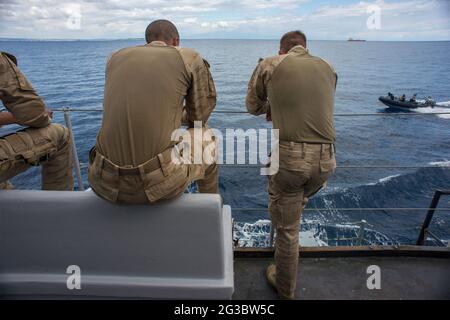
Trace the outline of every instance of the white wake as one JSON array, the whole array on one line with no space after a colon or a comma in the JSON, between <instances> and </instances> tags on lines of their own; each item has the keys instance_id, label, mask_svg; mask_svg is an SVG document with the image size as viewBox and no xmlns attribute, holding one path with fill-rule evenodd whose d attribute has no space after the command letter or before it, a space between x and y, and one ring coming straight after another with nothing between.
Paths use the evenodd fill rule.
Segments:
<instances>
[{"instance_id":1,"label":"white wake","mask_svg":"<svg viewBox=\"0 0 450 320\"><path fill-rule=\"evenodd\" d=\"M418 108L414 110L420 113L435 113L446 112L450 112L450 101L446 101L448 102L438 102L436 107L428 107ZM440 118L445 119L450 119L450 114L442 114L440 115L436 115Z\"/></svg>"}]
</instances>

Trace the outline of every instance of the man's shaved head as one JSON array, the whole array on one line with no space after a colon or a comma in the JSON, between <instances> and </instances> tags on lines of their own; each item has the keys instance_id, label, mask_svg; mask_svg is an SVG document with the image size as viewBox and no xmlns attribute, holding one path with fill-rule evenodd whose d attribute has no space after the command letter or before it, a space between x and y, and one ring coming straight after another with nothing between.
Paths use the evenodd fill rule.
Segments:
<instances>
[{"instance_id":1,"label":"man's shaved head","mask_svg":"<svg viewBox=\"0 0 450 320\"><path fill-rule=\"evenodd\" d=\"M298 31L292 31L285 34L283 36L280 41L280 53L284 54L288 52L289 50L298 45L302 45L305 49L307 46L307 41L306 36L303 32L296 30Z\"/></svg>"},{"instance_id":2,"label":"man's shaved head","mask_svg":"<svg viewBox=\"0 0 450 320\"><path fill-rule=\"evenodd\" d=\"M147 43L151 43L153 41L163 41L167 43L167 44L171 44L175 41L179 41L179 34L177 29L175 25L171 22L167 20L156 20L151 23L147 26L145 35Z\"/></svg>"}]
</instances>

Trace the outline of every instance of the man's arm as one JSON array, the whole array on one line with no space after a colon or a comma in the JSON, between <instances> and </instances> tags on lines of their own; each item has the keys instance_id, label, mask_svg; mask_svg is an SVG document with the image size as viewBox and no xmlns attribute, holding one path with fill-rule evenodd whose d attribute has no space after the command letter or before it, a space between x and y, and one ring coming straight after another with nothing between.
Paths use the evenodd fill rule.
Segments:
<instances>
[{"instance_id":1,"label":"man's arm","mask_svg":"<svg viewBox=\"0 0 450 320\"><path fill-rule=\"evenodd\" d=\"M191 74L191 86L187 92L185 108L183 114L183 118L191 128L194 124L194 121L202 121L202 124L205 125L216 105L217 96L214 82L209 69L209 65L207 61L202 59L197 53L190 52L191 56L188 62L188 68Z\"/></svg>"},{"instance_id":2,"label":"man's arm","mask_svg":"<svg viewBox=\"0 0 450 320\"><path fill-rule=\"evenodd\" d=\"M6 121L15 121L14 123L25 126L36 127L46 127L51 121L51 115L47 109L42 99L37 94L29 82L13 62L5 54L0 54L0 99L13 117L4 115L1 117L6 117Z\"/></svg>"},{"instance_id":3,"label":"man's arm","mask_svg":"<svg viewBox=\"0 0 450 320\"><path fill-rule=\"evenodd\" d=\"M263 62L260 62L255 69L249 82L246 100L246 106L249 113L254 115L258 115L270 113L270 108L269 103L267 99L267 92L266 85L264 82L264 71Z\"/></svg>"},{"instance_id":4,"label":"man's arm","mask_svg":"<svg viewBox=\"0 0 450 320\"><path fill-rule=\"evenodd\" d=\"M335 90L337 87L338 77L337 73L334 68L333 65L326 60L324 59L322 59L329 67L330 68L333 75L333 79L335 86Z\"/></svg>"}]
</instances>

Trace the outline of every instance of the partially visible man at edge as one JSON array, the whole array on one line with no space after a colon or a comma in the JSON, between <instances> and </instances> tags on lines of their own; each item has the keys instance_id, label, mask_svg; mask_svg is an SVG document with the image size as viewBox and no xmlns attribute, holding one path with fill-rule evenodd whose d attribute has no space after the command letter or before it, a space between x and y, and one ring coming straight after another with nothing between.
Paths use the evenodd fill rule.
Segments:
<instances>
[{"instance_id":1,"label":"partially visible man at edge","mask_svg":"<svg viewBox=\"0 0 450 320\"><path fill-rule=\"evenodd\" d=\"M72 162L69 130L58 124L51 124L52 112L45 105L30 83L18 68L16 59L13 55L0 51L0 99L7 110L0 113L0 126L4 125L17 124L27 128L0 138L0 189L13 189L12 185L8 180L34 166L42 165L42 190L73 190Z\"/></svg>"},{"instance_id":2,"label":"partially visible man at edge","mask_svg":"<svg viewBox=\"0 0 450 320\"><path fill-rule=\"evenodd\" d=\"M266 114L267 120L273 122L273 128L279 130L279 172L269 178L269 210L273 226L276 230L275 263L269 266L266 273L269 283L276 289L281 298L293 299L295 295L299 250L299 229L302 211L309 198L321 189L335 169L335 132L333 120L334 97L337 81L337 76L333 68L322 59L311 55L308 50L306 36L300 31L287 32L281 39L279 55L262 60L256 68L249 83L246 101L247 108L250 113L256 115Z\"/></svg>"},{"instance_id":3,"label":"partially visible man at edge","mask_svg":"<svg viewBox=\"0 0 450 320\"><path fill-rule=\"evenodd\" d=\"M88 177L92 189L101 197L113 203L140 204L170 199L181 195L192 181L196 181L200 192L205 193L218 193L218 168L216 164L178 164L171 159L172 150L176 149L175 142L171 140L172 133L181 126L182 122L192 128L195 121L201 121L204 126L216 104L216 92L213 80L209 70L209 65L195 50L179 47L180 41L176 26L168 20L155 20L146 29L146 45L122 49L113 54L107 63L102 125L97 137L96 146L91 150ZM209 130L203 127L203 132Z\"/></svg>"}]
</instances>

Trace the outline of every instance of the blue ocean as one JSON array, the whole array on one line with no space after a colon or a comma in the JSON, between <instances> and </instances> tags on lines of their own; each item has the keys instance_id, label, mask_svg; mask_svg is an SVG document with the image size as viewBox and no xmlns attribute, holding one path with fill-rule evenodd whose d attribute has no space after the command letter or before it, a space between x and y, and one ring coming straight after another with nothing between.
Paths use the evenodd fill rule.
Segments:
<instances>
[{"instance_id":1,"label":"blue ocean","mask_svg":"<svg viewBox=\"0 0 450 320\"><path fill-rule=\"evenodd\" d=\"M337 139L336 144L338 169L326 188L310 200L303 216L302 232L325 245L350 245L356 243L361 219L367 221L363 244L414 244L426 213L427 208L436 189L450 189L450 114L428 115L437 112L450 112L450 42L375 42L309 41L310 52L325 59L334 65L339 77L335 104ZM116 40L112 41L0 41L0 50L16 54L21 68L50 108L59 109L66 107L89 110L102 108L105 65L109 55L120 48L142 44L142 40ZM245 111L245 98L248 80L259 58L277 54L279 41L265 40L184 40L181 45L197 50L209 61L218 93L217 111ZM225 203L232 205L235 222L235 236L243 246L263 246L268 244L269 218L267 210L266 177L260 175L257 167L223 166L220 175L220 189ZM101 122L102 112L71 112L71 118L85 186L88 186L86 176L89 149L93 146ZM411 115L388 109L377 100L380 95L386 95L388 91L397 95L404 94L409 97L416 93L422 99L430 95L439 103L437 108L420 108ZM242 113L225 114L216 112L210 119L210 126L223 130L227 129L271 128L264 118ZM450 240L450 210L436 211L430 230L444 242ZM14 178L11 182L19 189L40 189L40 168L35 168ZM441 209L450 207L450 197L443 197L439 205ZM17 127L1 127L0 136L15 131ZM64 123L63 113L55 113L54 122ZM381 208L381 210L371 210L366 208Z\"/></svg>"}]
</instances>

